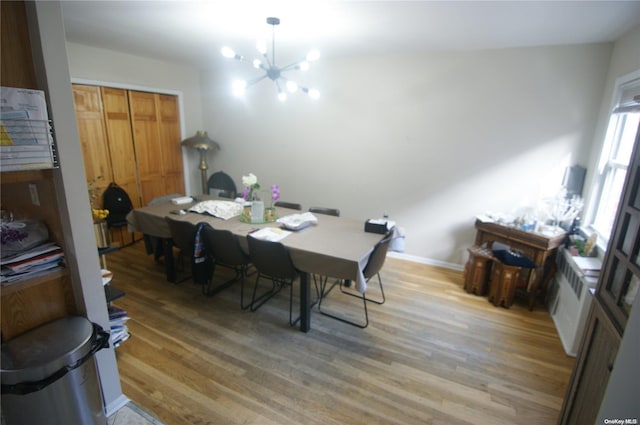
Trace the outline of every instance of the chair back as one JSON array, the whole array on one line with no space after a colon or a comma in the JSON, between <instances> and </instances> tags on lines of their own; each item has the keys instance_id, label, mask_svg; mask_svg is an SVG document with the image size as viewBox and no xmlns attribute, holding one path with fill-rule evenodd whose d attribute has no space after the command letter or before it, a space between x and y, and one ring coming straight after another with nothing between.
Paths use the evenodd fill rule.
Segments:
<instances>
[{"instance_id":1,"label":"chair back","mask_svg":"<svg viewBox=\"0 0 640 425\"><path fill-rule=\"evenodd\" d=\"M301 204L281 201L275 201L274 206L291 209L302 211L302 207Z\"/></svg>"},{"instance_id":2,"label":"chair back","mask_svg":"<svg viewBox=\"0 0 640 425\"><path fill-rule=\"evenodd\" d=\"M363 271L364 277L368 279L378 274L384 264L391 239L391 235L387 235L384 239L377 243L373 250Z\"/></svg>"},{"instance_id":3,"label":"chair back","mask_svg":"<svg viewBox=\"0 0 640 425\"><path fill-rule=\"evenodd\" d=\"M193 223L186 221L174 219L168 216L164 218L167 221L172 239L175 245L185 254L192 255L195 235L196 227Z\"/></svg>"},{"instance_id":4,"label":"chair back","mask_svg":"<svg viewBox=\"0 0 640 425\"><path fill-rule=\"evenodd\" d=\"M340 215L340 210L335 208L317 207L309 207L309 212L327 215L339 217Z\"/></svg>"},{"instance_id":5,"label":"chair back","mask_svg":"<svg viewBox=\"0 0 640 425\"><path fill-rule=\"evenodd\" d=\"M294 266L288 250L282 243L257 239L249 235L247 238L249 247L249 253L251 261L260 273L273 278L284 279L293 279L297 276L298 272Z\"/></svg>"},{"instance_id":6,"label":"chair back","mask_svg":"<svg viewBox=\"0 0 640 425\"><path fill-rule=\"evenodd\" d=\"M249 257L241 248L237 238L231 231L225 230L217 230L210 226L206 226L203 230L205 236L204 241L210 254L211 254L215 261L231 266L247 265L250 261Z\"/></svg>"},{"instance_id":7,"label":"chair back","mask_svg":"<svg viewBox=\"0 0 640 425\"><path fill-rule=\"evenodd\" d=\"M231 177L227 174L221 171L213 173L208 179L207 184L207 190L210 194L212 189L217 189L223 191L218 195L227 198L235 198L237 191L235 183Z\"/></svg>"}]
</instances>

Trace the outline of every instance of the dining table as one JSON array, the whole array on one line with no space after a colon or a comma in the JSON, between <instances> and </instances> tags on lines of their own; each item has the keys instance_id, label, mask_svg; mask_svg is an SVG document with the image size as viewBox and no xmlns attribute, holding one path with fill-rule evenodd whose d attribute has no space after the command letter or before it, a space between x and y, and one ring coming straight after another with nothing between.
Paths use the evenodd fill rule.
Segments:
<instances>
[{"instance_id":1,"label":"dining table","mask_svg":"<svg viewBox=\"0 0 640 425\"><path fill-rule=\"evenodd\" d=\"M279 241L289 250L293 264L300 273L300 317L299 326L301 331L308 332L311 328L311 292L310 287L312 275L319 275L351 281L358 291L365 292L367 284L363 272L369 257L375 246L386 235L377 233L365 232L365 221L352 218L315 214L316 223L295 231L287 230L287 235ZM274 232L282 233L279 222L252 223L241 215L225 219L206 214L189 211L201 201L218 200L210 195L202 195L191 202L176 205L169 201L134 209L127 216L129 230L153 237L161 241L165 258L166 276L169 281L175 282L175 273L171 235L166 217L190 222L196 225L204 221L215 229L230 231L237 236L241 247L248 253L247 236L266 227L273 228ZM283 217L293 214L300 214L302 211L276 207L276 217ZM227 200L221 202L236 202Z\"/></svg>"}]
</instances>

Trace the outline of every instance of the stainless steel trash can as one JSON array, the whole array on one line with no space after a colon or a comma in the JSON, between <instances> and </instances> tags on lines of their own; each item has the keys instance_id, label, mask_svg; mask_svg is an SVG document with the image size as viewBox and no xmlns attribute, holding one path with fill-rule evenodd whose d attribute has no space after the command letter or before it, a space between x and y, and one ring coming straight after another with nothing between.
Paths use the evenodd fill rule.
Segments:
<instances>
[{"instance_id":1,"label":"stainless steel trash can","mask_svg":"<svg viewBox=\"0 0 640 425\"><path fill-rule=\"evenodd\" d=\"M107 421L104 412L101 390L97 375L94 356L97 351L108 346L109 334L85 318L72 316L63 318L41 326L2 344L1 351L1 406L6 425L62 424L67 425L106 425Z\"/></svg>"}]
</instances>

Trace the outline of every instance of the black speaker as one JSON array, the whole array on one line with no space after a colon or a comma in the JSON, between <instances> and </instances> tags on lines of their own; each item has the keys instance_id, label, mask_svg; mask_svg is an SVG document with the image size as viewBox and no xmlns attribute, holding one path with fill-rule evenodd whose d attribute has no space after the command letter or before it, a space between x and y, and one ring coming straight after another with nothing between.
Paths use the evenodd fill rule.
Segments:
<instances>
[{"instance_id":1,"label":"black speaker","mask_svg":"<svg viewBox=\"0 0 640 425\"><path fill-rule=\"evenodd\" d=\"M571 198L575 195L582 196L582 192L586 173L586 168L582 167L578 165L567 167L563 181L563 185L567 191L567 198Z\"/></svg>"}]
</instances>

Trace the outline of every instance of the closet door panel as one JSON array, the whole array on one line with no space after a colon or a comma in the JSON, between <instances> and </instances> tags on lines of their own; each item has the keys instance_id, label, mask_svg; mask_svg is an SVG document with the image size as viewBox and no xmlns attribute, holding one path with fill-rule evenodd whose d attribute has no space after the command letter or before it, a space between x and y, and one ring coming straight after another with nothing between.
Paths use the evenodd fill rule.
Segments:
<instances>
[{"instance_id":1,"label":"closet door panel","mask_svg":"<svg viewBox=\"0 0 640 425\"><path fill-rule=\"evenodd\" d=\"M132 126L134 131L134 143L139 174L142 178L157 177L161 176L163 167L158 122L158 115L156 109L155 95L151 93L147 93L130 91L129 96Z\"/></svg>"},{"instance_id":2,"label":"closet door panel","mask_svg":"<svg viewBox=\"0 0 640 425\"><path fill-rule=\"evenodd\" d=\"M158 95L158 107L160 118L159 124L160 128L162 158L164 169L164 175L167 180L167 186L168 193L184 193L184 181L180 127L178 103L177 96L165 95ZM170 187L175 190L170 191Z\"/></svg>"},{"instance_id":3,"label":"closet door panel","mask_svg":"<svg viewBox=\"0 0 640 425\"><path fill-rule=\"evenodd\" d=\"M103 118L102 103L99 88L93 86L73 85L73 94L76 113L76 118L85 167L85 172L88 183L95 189L94 193L97 202L96 206L101 205L101 196L102 190L112 179L110 155L108 149L107 138Z\"/></svg>"},{"instance_id":4,"label":"closet door panel","mask_svg":"<svg viewBox=\"0 0 640 425\"><path fill-rule=\"evenodd\" d=\"M113 180L126 190L130 197L135 207L140 207L140 199L137 181L136 161L133 140L127 95L125 90L102 87L102 96L104 108L104 113L107 131L109 149L112 161Z\"/></svg>"}]
</instances>

